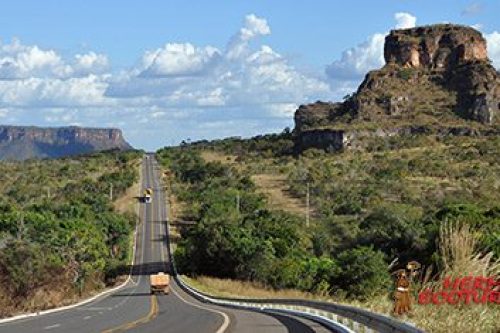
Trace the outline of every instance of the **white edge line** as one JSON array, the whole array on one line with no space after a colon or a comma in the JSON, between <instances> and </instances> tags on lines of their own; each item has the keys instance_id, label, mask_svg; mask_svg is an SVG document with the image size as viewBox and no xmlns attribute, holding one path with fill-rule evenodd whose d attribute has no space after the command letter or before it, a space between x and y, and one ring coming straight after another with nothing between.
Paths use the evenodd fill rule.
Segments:
<instances>
[{"instance_id":1,"label":"white edge line","mask_svg":"<svg viewBox=\"0 0 500 333\"><path fill-rule=\"evenodd\" d=\"M44 330L50 330L61 326L61 324L55 324L53 325L52 325L44 327Z\"/></svg>"},{"instance_id":2,"label":"white edge line","mask_svg":"<svg viewBox=\"0 0 500 333\"><path fill-rule=\"evenodd\" d=\"M173 288L171 288L171 291L181 300L185 303L191 305L191 306L206 310L211 312L216 313L222 316L224 320L222 324L215 333L221 333L225 332L229 325L230 321L230 320L227 314L221 311L202 306L188 301L181 297L179 293Z\"/></svg>"},{"instance_id":3,"label":"white edge line","mask_svg":"<svg viewBox=\"0 0 500 333\"><path fill-rule=\"evenodd\" d=\"M63 311L84 305L93 301L101 297L118 290L126 286L131 280L132 272L132 267L126 280L121 284L115 287L106 290L91 297L77 303L65 306L32 313L22 314L7 318L0 319L0 324L8 323L22 319L30 318L58 312ZM137 238L137 231L139 223L136 223L136 227L134 233L134 240L133 251L132 255L131 268L135 262L135 258ZM139 182L140 182L142 186L142 169L140 173L140 178Z\"/></svg>"},{"instance_id":4,"label":"white edge line","mask_svg":"<svg viewBox=\"0 0 500 333\"><path fill-rule=\"evenodd\" d=\"M293 316L305 318L314 321L319 322L323 322L327 325L329 325L331 329L335 329L340 332L345 333L356 333L346 326L341 323L320 315L317 315L303 311L284 309L267 308L262 311L269 313L282 314L287 314Z\"/></svg>"}]
</instances>

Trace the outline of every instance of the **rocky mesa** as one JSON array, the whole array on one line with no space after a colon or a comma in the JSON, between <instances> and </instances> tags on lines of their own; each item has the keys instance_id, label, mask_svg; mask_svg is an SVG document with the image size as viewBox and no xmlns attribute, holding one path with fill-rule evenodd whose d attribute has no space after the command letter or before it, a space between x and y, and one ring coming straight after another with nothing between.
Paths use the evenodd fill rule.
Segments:
<instances>
[{"instance_id":1,"label":"rocky mesa","mask_svg":"<svg viewBox=\"0 0 500 333\"><path fill-rule=\"evenodd\" d=\"M301 150L313 147L335 151L341 149L363 148L362 138L371 137L383 137L408 134L435 133L439 135L490 135L499 133L500 117L500 76L488 58L486 42L481 33L470 27L447 24L441 24L392 31L386 36L384 48L385 65L380 69L369 72L355 93L346 97L343 102L335 103L318 102L300 106L295 115L295 131L297 148Z\"/></svg>"},{"instance_id":2,"label":"rocky mesa","mask_svg":"<svg viewBox=\"0 0 500 333\"><path fill-rule=\"evenodd\" d=\"M132 148L123 137L121 130L109 128L85 128L72 126L68 127L49 128L17 126L0 126L0 159L7 160L22 160L32 158L54 158L112 149L127 150Z\"/></svg>"}]
</instances>

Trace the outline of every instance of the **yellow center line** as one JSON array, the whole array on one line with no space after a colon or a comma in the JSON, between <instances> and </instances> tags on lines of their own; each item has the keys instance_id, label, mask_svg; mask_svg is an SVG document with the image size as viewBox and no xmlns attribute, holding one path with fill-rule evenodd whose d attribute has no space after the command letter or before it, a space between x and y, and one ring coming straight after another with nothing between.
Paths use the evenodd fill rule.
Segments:
<instances>
[{"instance_id":1,"label":"yellow center line","mask_svg":"<svg viewBox=\"0 0 500 333\"><path fill-rule=\"evenodd\" d=\"M151 295L150 300L150 309L149 313L145 316L133 321L125 323L119 326L103 331L102 333L107 333L122 332L128 330L141 324L147 323L157 317L158 311L158 304L157 299L155 295ZM153 231L154 223L152 226L151 223L153 221L149 221L150 225L150 229L151 238L150 240L152 253L154 253L153 250L154 243L153 238ZM146 174L146 179L151 180L151 173L150 168L149 169L146 164L145 172ZM152 204L150 208L148 204L143 211L145 213L147 212L147 209L152 209ZM148 214L144 214L145 219L144 223L147 224L148 222L146 216ZM140 263L144 265L144 262Z\"/></svg>"},{"instance_id":2,"label":"yellow center line","mask_svg":"<svg viewBox=\"0 0 500 333\"><path fill-rule=\"evenodd\" d=\"M129 322L121 325L114 328L103 331L102 333L107 333L122 332L128 330L141 324L147 323L148 322L152 320L157 316L158 312L158 305L157 300L155 295L151 295L150 301L150 305L151 304L149 313L145 316L134 321Z\"/></svg>"}]
</instances>

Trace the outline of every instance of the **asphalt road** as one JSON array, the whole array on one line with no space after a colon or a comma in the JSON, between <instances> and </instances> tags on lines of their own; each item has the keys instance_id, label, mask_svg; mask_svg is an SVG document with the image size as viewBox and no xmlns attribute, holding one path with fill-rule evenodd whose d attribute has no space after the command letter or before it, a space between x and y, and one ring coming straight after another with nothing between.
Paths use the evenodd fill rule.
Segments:
<instances>
[{"instance_id":1,"label":"asphalt road","mask_svg":"<svg viewBox=\"0 0 500 333\"><path fill-rule=\"evenodd\" d=\"M149 282L149 275L161 271L168 272L167 219L167 211L164 188L159 177L159 171L153 155L148 155L143 159L142 172L142 180L143 188L151 187L153 191L152 203L140 203L139 213L141 222L138 227L134 263L131 269L132 279L127 285L119 290L103 296L90 303L62 311L0 324L0 333L63 332L73 332L77 333L90 332L170 332L194 333L213 332L241 332L245 333L262 332L276 333L280 332L330 332L322 326L309 320L282 315L273 315L209 305L198 301L187 294L172 280L170 295L150 295Z\"/></svg>"}]
</instances>

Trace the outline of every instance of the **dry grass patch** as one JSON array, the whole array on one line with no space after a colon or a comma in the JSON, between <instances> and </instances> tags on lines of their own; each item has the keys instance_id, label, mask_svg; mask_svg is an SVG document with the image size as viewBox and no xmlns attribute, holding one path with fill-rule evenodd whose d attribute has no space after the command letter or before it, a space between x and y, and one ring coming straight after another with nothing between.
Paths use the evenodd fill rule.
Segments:
<instances>
[{"instance_id":1,"label":"dry grass patch","mask_svg":"<svg viewBox=\"0 0 500 333\"><path fill-rule=\"evenodd\" d=\"M225 297L236 297L234 296L245 298L288 298L313 299L315 295L308 293L291 289L276 290L269 288L267 288L261 284L254 282L241 281L228 279L222 279L203 276L192 278L185 276L180 276L186 283L203 292L214 296Z\"/></svg>"},{"instance_id":2,"label":"dry grass patch","mask_svg":"<svg viewBox=\"0 0 500 333\"><path fill-rule=\"evenodd\" d=\"M257 192L264 194L268 200L268 206L272 209L281 210L298 215L304 215L306 211L305 199L300 199L292 196L289 191L289 187L287 184L287 175L267 174L257 174L251 176L251 178L258 188Z\"/></svg>"},{"instance_id":3,"label":"dry grass patch","mask_svg":"<svg viewBox=\"0 0 500 333\"><path fill-rule=\"evenodd\" d=\"M203 159L207 162L219 162L224 164L228 164L232 165L236 163L235 159L236 160L237 156L233 155L229 155L219 152L211 150L203 150L200 154Z\"/></svg>"},{"instance_id":4,"label":"dry grass patch","mask_svg":"<svg viewBox=\"0 0 500 333\"><path fill-rule=\"evenodd\" d=\"M410 323L431 333L500 333L500 325L497 320L500 316L500 309L494 305L479 305L475 304L467 306L443 305L439 306L429 305L420 305L414 302L412 312L396 319ZM333 299L297 290L274 290L257 283L225 279L221 279L203 276L192 278L182 276L183 281L197 289L212 296L227 297L275 299L283 298L304 299L327 301L349 305L390 316L392 316L393 302L388 295L378 296L367 301L361 301L341 299Z\"/></svg>"},{"instance_id":5,"label":"dry grass patch","mask_svg":"<svg viewBox=\"0 0 500 333\"><path fill-rule=\"evenodd\" d=\"M141 187L140 180L137 180L131 187L126 190L125 194L114 200L113 205L115 210L120 213L135 213L135 206L137 202L137 198L140 194ZM136 168L140 175L140 164L136 166Z\"/></svg>"}]
</instances>

